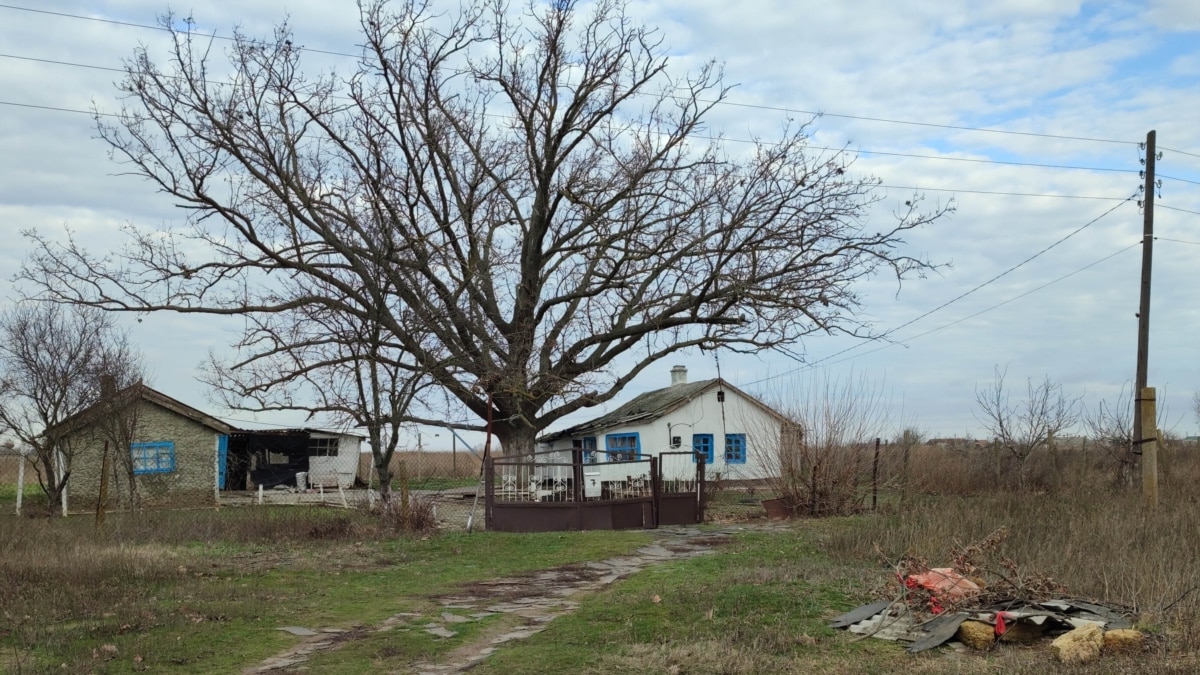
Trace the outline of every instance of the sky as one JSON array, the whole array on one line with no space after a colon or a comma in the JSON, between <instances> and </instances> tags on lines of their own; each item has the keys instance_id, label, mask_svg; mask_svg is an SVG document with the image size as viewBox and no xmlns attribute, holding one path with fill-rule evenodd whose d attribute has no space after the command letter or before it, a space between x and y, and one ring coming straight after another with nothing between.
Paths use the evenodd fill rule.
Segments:
<instances>
[{"instance_id":1,"label":"sky","mask_svg":"<svg viewBox=\"0 0 1200 675\"><path fill-rule=\"evenodd\" d=\"M632 19L660 29L672 73L685 73L715 59L735 88L709 118L709 131L722 134L732 149L748 138L776 136L787 120L812 121L812 146L849 149L858 155L852 170L881 180L872 217L883 219L916 193L931 205L953 201L955 213L907 237L908 250L947 265L938 272L900 285L880 277L861 284L863 318L888 339L873 342L819 334L804 339L802 362L774 352L753 355L682 353L648 369L613 402L563 419L557 427L579 423L645 391L668 385L671 366L686 365L692 380L717 376L784 409L815 381L855 379L890 402L894 426L915 426L932 436L985 437L974 399L1001 368L1016 399L1028 380L1052 379L1089 408L1130 394L1135 364L1142 226L1140 144L1156 129L1158 149L1149 381L1165 406L1162 427L1184 436L1198 433L1190 399L1200 387L1200 307L1195 279L1200 250L1200 6L1192 0L1094 3L1047 0L861 2L660 0L630 3ZM153 0L13 2L0 5L0 228L0 303L12 302L27 290L12 281L29 249L22 230L60 237L67 227L98 252L117 249L123 227L151 228L183 220L182 211L110 160L87 110L115 111L117 71L139 44L161 54L167 34L150 28L169 6ZM119 318L144 354L153 387L245 427L305 424L298 415L256 415L220 409L196 377L208 353L221 354L238 335L238 320L168 314ZM176 10L204 33L266 35L284 18L307 49L353 53L360 41L353 1L197 2ZM353 60L312 52L311 67L349 72ZM438 443L449 446L446 430L423 428L426 447Z\"/></svg>"}]
</instances>

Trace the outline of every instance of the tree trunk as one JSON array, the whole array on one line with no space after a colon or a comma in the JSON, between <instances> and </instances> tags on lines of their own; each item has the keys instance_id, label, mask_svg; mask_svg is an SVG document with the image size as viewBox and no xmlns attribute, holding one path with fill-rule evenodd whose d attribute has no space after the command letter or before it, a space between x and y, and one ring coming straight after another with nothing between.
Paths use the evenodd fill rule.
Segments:
<instances>
[{"instance_id":1,"label":"tree trunk","mask_svg":"<svg viewBox=\"0 0 1200 675\"><path fill-rule=\"evenodd\" d=\"M508 457L528 457L531 461L536 448L537 431L531 427L518 423L514 424L494 425L493 432L499 441L503 454Z\"/></svg>"}]
</instances>

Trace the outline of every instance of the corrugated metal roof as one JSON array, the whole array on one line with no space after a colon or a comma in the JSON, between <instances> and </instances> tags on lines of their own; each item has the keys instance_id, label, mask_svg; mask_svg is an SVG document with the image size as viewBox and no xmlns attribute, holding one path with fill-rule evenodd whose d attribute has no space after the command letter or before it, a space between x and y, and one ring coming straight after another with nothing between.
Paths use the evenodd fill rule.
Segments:
<instances>
[{"instance_id":1,"label":"corrugated metal roof","mask_svg":"<svg viewBox=\"0 0 1200 675\"><path fill-rule=\"evenodd\" d=\"M720 382L719 378L715 378L696 382L673 385L641 394L614 410L587 422L543 437L539 441L548 442L561 438L576 436L587 432L640 421L651 421L660 417L676 407L702 393Z\"/></svg>"}]
</instances>

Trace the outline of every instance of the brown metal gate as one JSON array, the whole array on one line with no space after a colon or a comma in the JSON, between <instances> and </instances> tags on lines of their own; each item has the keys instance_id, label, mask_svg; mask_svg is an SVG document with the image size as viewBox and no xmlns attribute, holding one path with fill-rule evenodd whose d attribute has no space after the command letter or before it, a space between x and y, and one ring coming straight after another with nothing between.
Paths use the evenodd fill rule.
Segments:
<instances>
[{"instance_id":1,"label":"brown metal gate","mask_svg":"<svg viewBox=\"0 0 1200 675\"><path fill-rule=\"evenodd\" d=\"M486 458L485 463L485 523L489 530L522 532L656 528L661 525L695 524L703 521L705 465L702 458L694 459L691 452L663 453L658 457L622 462L583 463L582 453L572 452L570 462L562 462L564 452L552 451L519 458Z\"/></svg>"}]
</instances>

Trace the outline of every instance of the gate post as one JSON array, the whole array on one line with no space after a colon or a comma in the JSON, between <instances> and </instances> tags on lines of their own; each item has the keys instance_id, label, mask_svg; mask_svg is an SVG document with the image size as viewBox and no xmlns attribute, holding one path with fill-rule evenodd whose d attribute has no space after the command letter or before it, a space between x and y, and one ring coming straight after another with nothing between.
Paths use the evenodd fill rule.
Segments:
<instances>
[{"instance_id":1,"label":"gate post","mask_svg":"<svg viewBox=\"0 0 1200 675\"><path fill-rule=\"evenodd\" d=\"M660 493L660 486L659 459L651 456L650 461L651 485L651 517L652 523L651 527L656 528L659 526Z\"/></svg>"},{"instance_id":2,"label":"gate post","mask_svg":"<svg viewBox=\"0 0 1200 675\"><path fill-rule=\"evenodd\" d=\"M484 457L485 503L485 529L492 530L494 526L493 521L493 510L495 486L494 475L494 459L489 455Z\"/></svg>"}]
</instances>

